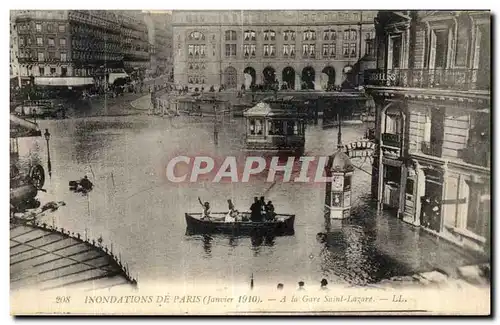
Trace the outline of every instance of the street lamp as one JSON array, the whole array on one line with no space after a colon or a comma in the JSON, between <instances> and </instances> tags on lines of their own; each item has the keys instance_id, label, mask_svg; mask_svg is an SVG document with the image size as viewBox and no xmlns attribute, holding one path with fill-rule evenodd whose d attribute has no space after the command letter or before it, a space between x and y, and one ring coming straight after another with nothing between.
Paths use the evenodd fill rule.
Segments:
<instances>
[{"instance_id":1,"label":"street lamp","mask_svg":"<svg viewBox=\"0 0 500 325\"><path fill-rule=\"evenodd\" d=\"M45 139L47 143L47 157L48 161L47 166L48 164L48 169L49 177L51 177L51 164L50 153L50 149L49 142L51 134L49 133L48 129L46 129L44 135Z\"/></svg>"}]
</instances>

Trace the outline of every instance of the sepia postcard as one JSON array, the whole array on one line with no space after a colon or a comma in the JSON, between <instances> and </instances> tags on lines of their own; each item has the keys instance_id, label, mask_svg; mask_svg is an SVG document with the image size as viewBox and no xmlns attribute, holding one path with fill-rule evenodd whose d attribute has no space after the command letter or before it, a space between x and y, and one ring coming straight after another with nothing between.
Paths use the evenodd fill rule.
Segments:
<instances>
[{"instance_id":1,"label":"sepia postcard","mask_svg":"<svg viewBox=\"0 0 500 325\"><path fill-rule=\"evenodd\" d=\"M10 302L13 315L491 315L491 283L491 12L474 10L76 10L10 10Z\"/></svg>"}]
</instances>

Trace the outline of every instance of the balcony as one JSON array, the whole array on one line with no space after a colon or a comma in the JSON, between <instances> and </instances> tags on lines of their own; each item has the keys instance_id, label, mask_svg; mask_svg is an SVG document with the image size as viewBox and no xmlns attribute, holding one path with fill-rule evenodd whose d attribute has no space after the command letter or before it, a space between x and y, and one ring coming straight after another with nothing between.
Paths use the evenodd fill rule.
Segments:
<instances>
[{"instance_id":1,"label":"balcony","mask_svg":"<svg viewBox=\"0 0 500 325\"><path fill-rule=\"evenodd\" d=\"M401 137L399 134L383 133L382 136L382 144L387 146L396 147L400 147L401 141Z\"/></svg>"},{"instance_id":2,"label":"balcony","mask_svg":"<svg viewBox=\"0 0 500 325\"><path fill-rule=\"evenodd\" d=\"M432 88L441 89L464 90L464 91L477 89L478 90L490 90L490 71L478 69L404 69L391 70L371 69L364 72L365 85L376 86L416 88Z\"/></svg>"},{"instance_id":3,"label":"balcony","mask_svg":"<svg viewBox=\"0 0 500 325\"><path fill-rule=\"evenodd\" d=\"M443 143L442 141L435 140L431 142L421 142L421 150L423 154L436 157L441 157L442 153L442 149Z\"/></svg>"}]
</instances>

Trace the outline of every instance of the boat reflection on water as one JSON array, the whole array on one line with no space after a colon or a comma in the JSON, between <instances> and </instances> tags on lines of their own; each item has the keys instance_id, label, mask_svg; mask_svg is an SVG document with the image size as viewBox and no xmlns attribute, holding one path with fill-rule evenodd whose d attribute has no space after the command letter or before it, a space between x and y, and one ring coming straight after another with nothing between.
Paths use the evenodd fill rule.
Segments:
<instances>
[{"instance_id":1,"label":"boat reflection on water","mask_svg":"<svg viewBox=\"0 0 500 325\"><path fill-rule=\"evenodd\" d=\"M206 257L211 257L214 243L220 243L225 246L236 247L241 244L245 245L249 240L250 244L249 247L254 250L257 250L261 247L273 247L275 244L276 235L271 232L255 231L246 235L232 235L216 234L212 235L208 234L194 234L186 230L186 235L189 239L195 241L200 241L201 243Z\"/></svg>"}]
</instances>

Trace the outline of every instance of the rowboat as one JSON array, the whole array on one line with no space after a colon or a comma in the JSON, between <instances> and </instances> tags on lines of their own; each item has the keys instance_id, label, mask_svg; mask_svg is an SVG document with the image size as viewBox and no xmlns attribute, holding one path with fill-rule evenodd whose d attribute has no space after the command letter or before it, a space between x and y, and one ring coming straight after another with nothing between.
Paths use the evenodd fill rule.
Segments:
<instances>
[{"instance_id":1,"label":"rowboat","mask_svg":"<svg viewBox=\"0 0 500 325\"><path fill-rule=\"evenodd\" d=\"M265 221L259 222L247 221L225 222L224 219L227 213L225 212L218 213L211 213L209 220L202 220L202 213L185 213L185 217L187 226L187 231L189 234L210 233L237 234L252 234L256 232L281 236L294 234L294 223L295 215L283 214L276 214L274 221ZM246 220L250 220L250 212L243 212L239 214L239 218Z\"/></svg>"}]
</instances>

